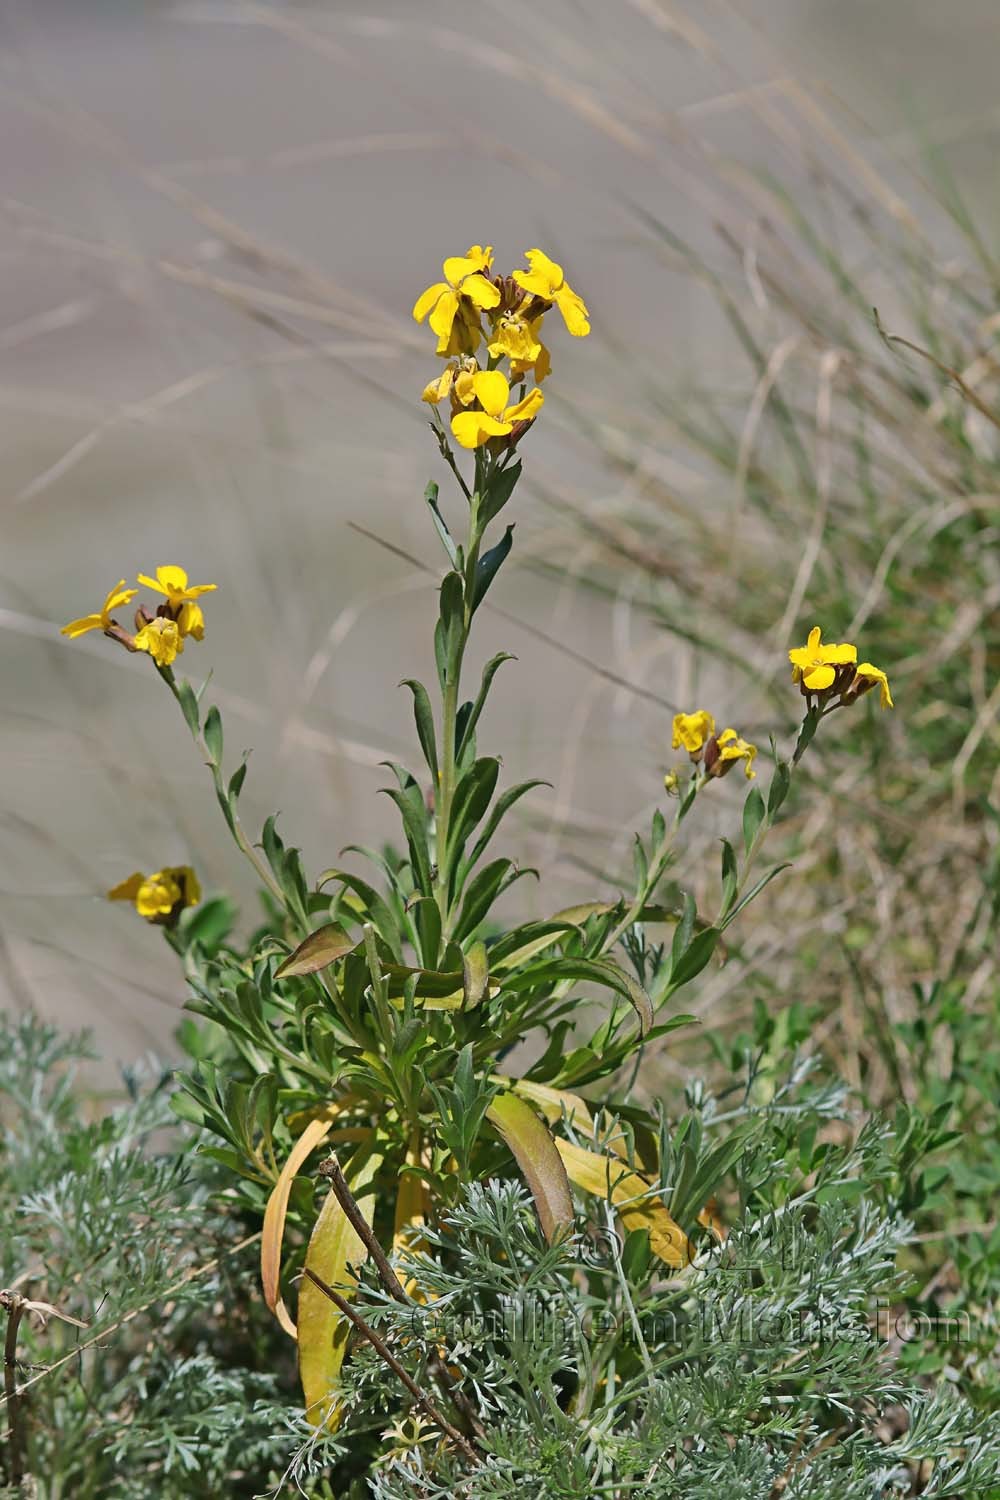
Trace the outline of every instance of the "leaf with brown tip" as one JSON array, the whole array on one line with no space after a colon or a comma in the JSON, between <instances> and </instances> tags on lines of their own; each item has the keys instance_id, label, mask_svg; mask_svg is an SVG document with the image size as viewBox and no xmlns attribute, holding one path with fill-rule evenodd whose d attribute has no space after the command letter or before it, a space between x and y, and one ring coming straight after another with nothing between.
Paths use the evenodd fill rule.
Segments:
<instances>
[{"instance_id":1,"label":"leaf with brown tip","mask_svg":"<svg viewBox=\"0 0 1000 1500\"><path fill-rule=\"evenodd\" d=\"M512 1093L503 1093L496 1096L486 1110L486 1115L511 1151L533 1196L542 1230L549 1244L573 1225L573 1207L568 1178L555 1141L546 1125L526 1102Z\"/></svg>"},{"instance_id":2,"label":"leaf with brown tip","mask_svg":"<svg viewBox=\"0 0 1000 1500\"><path fill-rule=\"evenodd\" d=\"M275 979L306 975L322 970L357 947L358 943L338 923L329 923L315 930L285 959L275 972Z\"/></svg>"},{"instance_id":3,"label":"leaf with brown tip","mask_svg":"<svg viewBox=\"0 0 1000 1500\"><path fill-rule=\"evenodd\" d=\"M261 1242L261 1281L266 1305L275 1315L282 1328L294 1339L297 1335L295 1325L280 1294L280 1255L287 1209L292 1183L300 1168L311 1153L330 1133L333 1116L332 1112L310 1121L296 1141L280 1173L266 1205Z\"/></svg>"}]
</instances>

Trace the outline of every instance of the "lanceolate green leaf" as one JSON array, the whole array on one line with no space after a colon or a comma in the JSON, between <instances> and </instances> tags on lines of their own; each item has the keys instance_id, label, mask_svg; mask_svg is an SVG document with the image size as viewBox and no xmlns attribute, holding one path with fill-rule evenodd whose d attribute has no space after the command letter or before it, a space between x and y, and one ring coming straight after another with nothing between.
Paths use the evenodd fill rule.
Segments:
<instances>
[{"instance_id":1,"label":"lanceolate green leaf","mask_svg":"<svg viewBox=\"0 0 1000 1500\"><path fill-rule=\"evenodd\" d=\"M426 688L417 679L405 679L400 685L408 687L413 695L414 715L419 741L435 785L438 778L438 763L433 712Z\"/></svg>"},{"instance_id":2,"label":"lanceolate green leaf","mask_svg":"<svg viewBox=\"0 0 1000 1500\"><path fill-rule=\"evenodd\" d=\"M638 1015L641 1034L645 1035L653 1024L653 1010L649 996L638 981L612 960L576 957L546 959L538 965L530 965L506 978L504 987L515 991L536 987L551 980L569 979L595 982L613 990L629 1001Z\"/></svg>"},{"instance_id":3,"label":"lanceolate green leaf","mask_svg":"<svg viewBox=\"0 0 1000 1500\"><path fill-rule=\"evenodd\" d=\"M455 890L460 890L466 878L486 850L502 819L514 804L527 793L537 787L549 784L541 780L530 780L515 785L500 795L496 800L482 828L475 844L459 862Z\"/></svg>"},{"instance_id":4,"label":"lanceolate green leaf","mask_svg":"<svg viewBox=\"0 0 1000 1500\"><path fill-rule=\"evenodd\" d=\"M461 762L463 751L470 738L474 733L489 693L495 674L504 662L517 659L509 653L501 652L491 658L484 668L479 692L463 722L461 736L456 749L456 760Z\"/></svg>"}]
</instances>

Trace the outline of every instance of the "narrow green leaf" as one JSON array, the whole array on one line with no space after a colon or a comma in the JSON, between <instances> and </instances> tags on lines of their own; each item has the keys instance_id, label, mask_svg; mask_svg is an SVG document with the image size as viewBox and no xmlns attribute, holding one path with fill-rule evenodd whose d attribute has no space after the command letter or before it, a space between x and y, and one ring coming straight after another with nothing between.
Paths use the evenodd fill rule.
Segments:
<instances>
[{"instance_id":1,"label":"narrow green leaf","mask_svg":"<svg viewBox=\"0 0 1000 1500\"><path fill-rule=\"evenodd\" d=\"M245 758L230 779L227 792L228 797L231 804L237 801L247 774L247 762Z\"/></svg>"},{"instance_id":2,"label":"narrow green leaf","mask_svg":"<svg viewBox=\"0 0 1000 1500\"><path fill-rule=\"evenodd\" d=\"M456 885L459 890L469 873L484 853L504 816L519 799L535 788L550 784L542 780L530 780L511 787L497 798L475 844L460 862Z\"/></svg>"},{"instance_id":3,"label":"narrow green leaf","mask_svg":"<svg viewBox=\"0 0 1000 1500\"><path fill-rule=\"evenodd\" d=\"M200 719L198 701L190 683L183 679L176 682L176 692L184 717L192 736L197 737L200 726Z\"/></svg>"},{"instance_id":4,"label":"narrow green leaf","mask_svg":"<svg viewBox=\"0 0 1000 1500\"><path fill-rule=\"evenodd\" d=\"M706 967L714 952L720 937L720 929L712 926L697 934L683 953L673 965L668 993L672 993L695 977Z\"/></svg>"},{"instance_id":5,"label":"narrow green leaf","mask_svg":"<svg viewBox=\"0 0 1000 1500\"><path fill-rule=\"evenodd\" d=\"M489 488L480 500L479 513L480 522L484 528L500 511L508 502L521 474L521 464L518 460L499 473L493 473Z\"/></svg>"},{"instance_id":6,"label":"narrow green leaf","mask_svg":"<svg viewBox=\"0 0 1000 1500\"><path fill-rule=\"evenodd\" d=\"M487 812L499 778L500 761L493 757L484 757L477 760L459 780L452 803L450 823L448 833L448 849L449 859L453 859L458 850L462 848L466 839Z\"/></svg>"},{"instance_id":7,"label":"narrow green leaf","mask_svg":"<svg viewBox=\"0 0 1000 1500\"><path fill-rule=\"evenodd\" d=\"M514 524L507 526L503 539L481 556L477 564L472 589L472 610L476 609L484 598L496 575L512 548Z\"/></svg>"},{"instance_id":8,"label":"narrow green leaf","mask_svg":"<svg viewBox=\"0 0 1000 1500\"><path fill-rule=\"evenodd\" d=\"M790 769L787 762L779 761L776 766L774 774L769 789L767 807L768 814L772 819L781 806L785 799L790 786Z\"/></svg>"},{"instance_id":9,"label":"narrow green leaf","mask_svg":"<svg viewBox=\"0 0 1000 1500\"><path fill-rule=\"evenodd\" d=\"M747 796L743 807L742 824L745 850L748 854L765 816L765 806L763 797L758 787L752 787Z\"/></svg>"},{"instance_id":10,"label":"narrow green leaf","mask_svg":"<svg viewBox=\"0 0 1000 1500\"><path fill-rule=\"evenodd\" d=\"M464 751L475 729L487 699L494 676L501 665L506 661L517 659L509 653L502 651L489 660L483 670L480 689L474 703L462 707L467 710L463 718L456 750L456 760L460 762Z\"/></svg>"},{"instance_id":11,"label":"narrow green leaf","mask_svg":"<svg viewBox=\"0 0 1000 1500\"><path fill-rule=\"evenodd\" d=\"M204 740L213 764L217 766L221 766L223 751L223 733L221 717L217 708L213 705L209 709L205 719L203 731Z\"/></svg>"},{"instance_id":12,"label":"narrow green leaf","mask_svg":"<svg viewBox=\"0 0 1000 1500\"><path fill-rule=\"evenodd\" d=\"M414 679L406 679L399 685L408 687L413 695L414 717L419 741L435 785L439 776L433 712L428 694L422 683Z\"/></svg>"},{"instance_id":13,"label":"narrow green leaf","mask_svg":"<svg viewBox=\"0 0 1000 1500\"><path fill-rule=\"evenodd\" d=\"M772 869L759 879L749 892L747 892L726 919L722 926L728 926L743 909L747 905L779 874L785 870L792 867L790 862L783 862Z\"/></svg>"},{"instance_id":14,"label":"narrow green leaf","mask_svg":"<svg viewBox=\"0 0 1000 1500\"><path fill-rule=\"evenodd\" d=\"M426 487L424 498L429 507L436 531L454 568L457 560L456 547L448 527L438 507L438 485L432 481Z\"/></svg>"},{"instance_id":15,"label":"narrow green leaf","mask_svg":"<svg viewBox=\"0 0 1000 1500\"><path fill-rule=\"evenodd\" d=\"M451 571L445 575L441 585L439 601L439 618L435 632L435 652L439 678L442 689L455 677L457 654L464 627L464 582L459 572Z\"/></svg>"},{"instance_id":16,"label":"narrow green leaf","mask_svg":"<svg viewBox=\"0 0 1000 1500\"><path fill-rule=\"evenodd\" d=\"M732 845L728 839L722 839L722 909L723 915L727 913L736 895L738 876L737 862L735 852Z\"/></svg>"}]
</instances>

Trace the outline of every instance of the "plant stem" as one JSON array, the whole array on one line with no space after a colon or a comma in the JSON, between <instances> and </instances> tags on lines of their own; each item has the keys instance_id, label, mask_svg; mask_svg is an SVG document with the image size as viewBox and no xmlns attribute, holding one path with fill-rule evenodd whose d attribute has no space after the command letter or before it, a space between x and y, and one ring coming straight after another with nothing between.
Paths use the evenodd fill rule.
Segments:
<instances>
[{"instance_id":1,"label":"plant stem","mask_svg":"<svg viewBox=\"0 0 1000 1500\"><path fill-rule=\"evenodd\" d=\"M469 498L469 527L465 552L463 587L463 613L462 628L453 659L448 662L442 704L440 785L437 790L436 823L436 895L444 933L448 930L451 875L448 856L450 818L456 783L456 736L462 664L469 637L473 612L473 592L481 538L479 518L479 500L485 467L476 450L476 490Z\"/></svg>"},{"instance_id":2,"label":"plant stem","mask_svg":"<svg viewBox=\"0 0 1000 1500\"><path fill-rule=\"evenodd\" d=\"M19 1325L28 1300L15 1291L4 1291L0 1296L0 1305L7 1311L7 1323L4 1347L4 1387L6 1399L9 1433L7 1466L11 1487L20 1492L24 1475L24 1448L25 1436L20 1417L16 1356Z\"/></svg>"},{"instance_id":3,"label":"plant stem","mask_svg":"<svg viewBox=\"0 0 1000 1500\"><path fill-rule=\"evenodd\" d=\"M253 867L258 877L280 906L290 915L287 898L265 863L259 856L243 827L234 804L229 802L223 781L221 769L216 763L209 750L200 729L196 730L189 724L195 743L204 757L212 775L217 797L224 808L228 807L227 823L237 845ZM183 713L184 709L173 671L170 667L158 667L160 676L166 682Z\"/></svg>"}]
</instances>

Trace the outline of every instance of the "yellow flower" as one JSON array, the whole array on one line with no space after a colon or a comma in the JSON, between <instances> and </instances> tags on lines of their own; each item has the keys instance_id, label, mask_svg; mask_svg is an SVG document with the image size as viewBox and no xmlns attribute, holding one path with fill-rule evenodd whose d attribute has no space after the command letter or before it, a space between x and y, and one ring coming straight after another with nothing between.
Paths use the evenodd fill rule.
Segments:
<instances>
[{"instance_id":1,"label":"yellow flower","mask_svg":"<svg viewBox=\"0 0 1000 1500\"><path fill-rule=\"evenodd\" d=\"M473 391L482 409L457 413L452 419L452 431L457 441L465 448L473 449L483 445L492 437L509 434L516 422L533 420L544 401L543 393L535 388L521 401L509 407L510 386L506 378L498 371L480 371L472 377Z\"/></svg>"},{"instance_id":2,"label":"yellow flower","mask_svg":"<svg viewBox=\"0 0 1000 1500\"><path fill-rule=\"evenodd\" d=\"M501 314L494 323L491 340L488 344L488 352L495 360L505 356L514 362L531 368L539 357L542 347L539 336L542 317L530 321L521 313L515 310Z\"/></svg>"},{"instance_id":3,"label":"yellow flower","mask_svg":"<svg viewBox=\"0 0 1000 1500\"><path fill-rule=\"evenodd\" d=\"M883 671L872 664L865 662L857 665L855 679L845 694L845 699L850 697L851 701L878 685L880 693L880 704L883 709L892 708L893 704L887 676Z\"/></svg>"},{"instance_id":4,"label":"yellow flower","mask_svg":"<svg viewBox=\"0 0 1000 1500\"><path fill-rule=\"evenodd\" d=\"M822 644L821 639L821 627L815 626L810 632L806 646L789 650L789 658L793 668L793 681L802 683L807 691L820 692L830 687L835 680L837 667L855 663L857 659L857 648L850 644Z\"/></svg>"},{"instance_id":5,"label":"yellow flower","mask_svg":"<svg viewBox=\"0 0 1000 1500\"><path fill-rule=\"evenodd\" d=\"M717 737L718 758L715 762L712 773L717 776L725 774L733 762L745 760L744 772L747 779L753 779L756 774L752 767L753 761L757 754L757 747L744 740L731 728L727 728Z\"/></svg>"},{"instance_id":6,"label":"yellow flower","mask_svg":"<svg viewBox=\"0 0 1000 1500\"><path fill-rule=\"evenodd\" d=\"M535 361L511 360L511 375L513 383L521 380L525 375L532 373L537 384L541 383L551 372L551 361L550 352L544 344L539 341L539 353ZM542 320L537 319L532 326L537 327Z\"/></svg>"},{"instance_id":7,"label":"yellow flower","mask_svg":"<svg viewBox=\"0 0 1000 1500\"><path fill-rule=\"evenodd\" d=\"M478 368L474 359L464 363L456 361L447 366L443 373L424 388L421 399L430 404L437 404L451 395L455 401L464 406L469 405L475 397L473 378Z\"/></svg>"},{"instance_id":8,"label":"yellow flower","mask_svg":"<svg viewBox=\"0 0 1000 1500\"><path fill-rule=\"evenodd\" d=\"M133 903L137 912L148 921L162 923L172 916L176 916L184 907L197 905L201 898L200 885L192 869L186 867L168 867L149 876L136 872L107 893L107 899L113 901L125 900Z\"/></svg>"},{"instance_id":9,"label":"yellow flower","mask_svg":"<svg viewBox=\"0 0 1000 1500\"><path fill-rule=\"evenodd\" d=\"M464 257L447 258L443 264L444 281L429 286L417 300L413 309L413 317L420 324L429 316L430 327L438 336L437 354L446 356L463 352L474 353L481 337L478 310L496 307L501 299L500 291L484 274L492 265L492 246L472 245Z\"/></svg>"},{"instance_id":10,"label":"yellow flower","mask_svg":"<svg viewBox=\"0 0 1000 1500\"><path fill-rule=\"evenodd\" d=\"M159 667L168 667L184 649L183 635L176 621L157 615L135 635L135 650L148 652Z\"/></svg>"},{"instance_id":11,"label":"yellow flower","mask_svg":"<svg viewBox=\"0 0 1000 1500\"><path fill-rule=\"evenodd\" d=\"M692 755L697 755L703 748L707 740L714 734L715 724L713 716L705 710L699 710L691 714L683 713L676 714L673 719L673 730L672 749L684 748Z\"/></svg>"},{"instance_id":12,"label":"yellow flower","mask_svg":"<svg viewBox=\"0 0 1000 1500\"><path fill-rule=\"evenodd\" d=\"M200 605L193 602L186 602L181 605L177 618L177 627L182 638L190 636L199 641L204 639L204 615Z\"/></svg>"},{"instance_id":13,"label":"yellow flower","mask_svg":"<svg viewBox=\"0 0 1000 1500\"><path fill-rule=\"evenodd\" d=\"M155 579L143 574L138 575L138 582L165 596L171 608L178 609L184 602L192 602L200 596L217 588L217 584L199 585L189 585L187 573L180 567L173 565L157 567Z\"/></svg>"},{"instance_id":14,"label":"yellow flower","mask_svg":"<svg viewBox=\"0 0 1000 1500\"><path fill-rule=\"evenodd\" d=\"M513 279L518 286L543 300L554 303L559 309L569 332L576 336L586 336L590 330L587 309L582 299L566 283L562 267L548 258L542 251L536 248L525 253L530 270L513 272Z\"/></svg>"},{"instance_id":15,"label":"yellow flower","mask_svg":"<svg viewBox=\"0 0 1000 1500\"><path fill-rule=\"evenodd\" d=\"M138 590L126 588L123 578L108 594L100 612L71 621L61 629L61 633L71 638L76 638L92 630L107 630L113 622L111 618L113 611L129 603Z\"/></svg>"}]
</instances>

